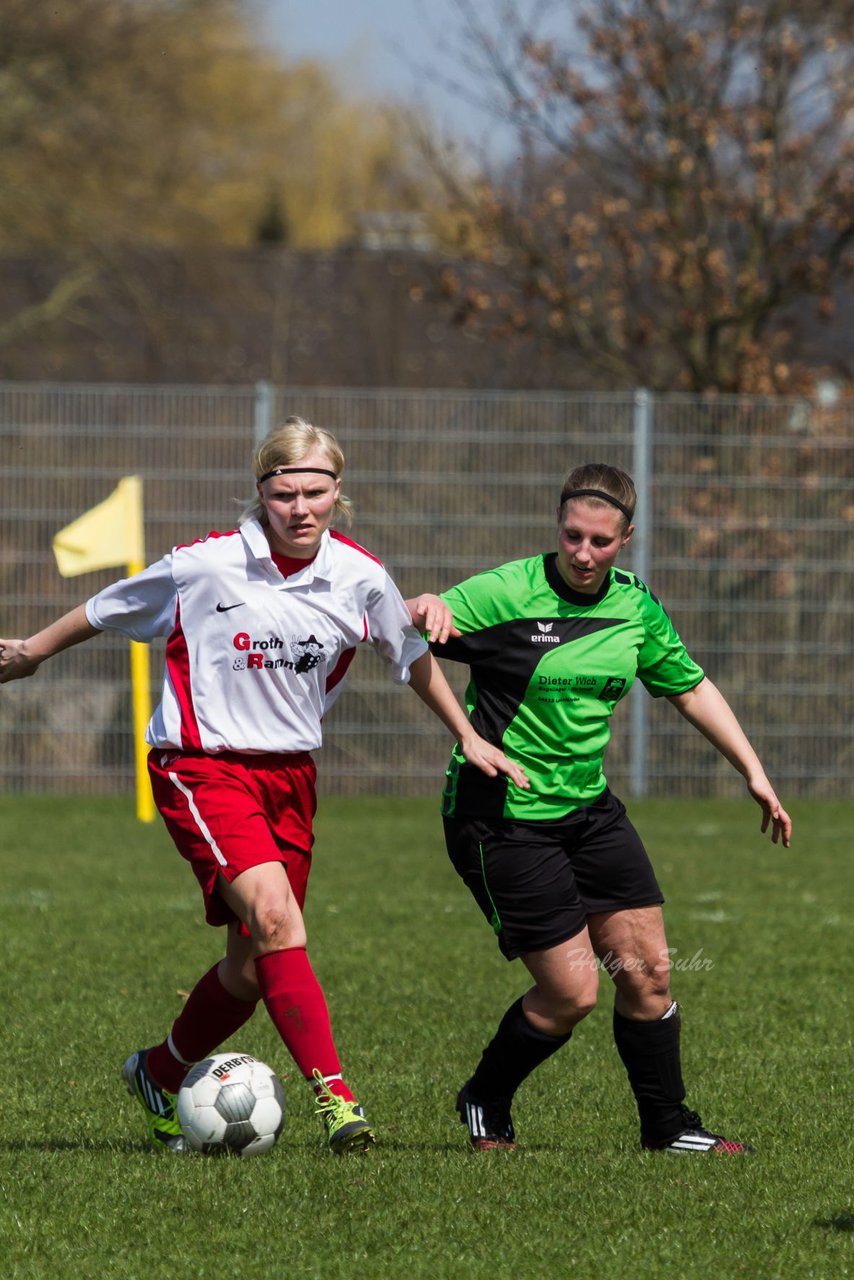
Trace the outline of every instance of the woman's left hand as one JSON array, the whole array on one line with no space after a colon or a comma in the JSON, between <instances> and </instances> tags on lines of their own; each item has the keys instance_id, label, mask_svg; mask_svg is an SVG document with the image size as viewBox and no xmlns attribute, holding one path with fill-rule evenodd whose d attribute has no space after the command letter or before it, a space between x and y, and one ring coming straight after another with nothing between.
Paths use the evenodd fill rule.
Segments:
<instances>
[{"instance_id":1,"label":"woman's left hand","mask_svg":"<svg viewBox=\"0 0 854 1280\"><path fill-rule=\"evenodd\" d=\"M781 804L767 777L747 781L750 793L762 809L763 816L761 824L761 832L765 833L771 824L771 839L774 844L781 840L784 847L789 848L792 828L792 820Z\"/></svg>"},{"instance_id":2,"label":"woman's left hand","mask_svg":"<svg viewBox=\"0 0 854 1280\"><path fill-rule=\"evenodd\" d=\"M460 737L460 746L467 762L473 765L490 777L495 777L500 773L506 774L517 787L526 790L530 788L530 783L523 769L512 761L499 749L485 740L473 730Z\"/></svg>"},{"instance_id":3,"label":"woman's left hand","mask_svg":"<svg viewBox=\"0 0 854 1280\"><path fill-rule=\"evenodd\" d=\"M453 615L451 610L439 596L429 593L424 593L418 597L406 601L413 624L424 634L429 642L445 643L450 636L459 636L460 632L453 626Z\"/></svg>"}]
</instances>

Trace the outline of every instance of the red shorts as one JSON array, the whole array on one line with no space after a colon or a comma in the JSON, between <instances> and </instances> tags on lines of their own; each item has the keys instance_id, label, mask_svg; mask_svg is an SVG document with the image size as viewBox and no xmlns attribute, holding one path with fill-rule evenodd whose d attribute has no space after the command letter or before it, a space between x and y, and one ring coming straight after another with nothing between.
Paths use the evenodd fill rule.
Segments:
<instances>
[{"instance_id":1,"label":"red shorts","mask_svg":"<svg viewBox=\"0 0 854 1280\"><path fill-rule=\"evenodd\" d=\"M155 803L180 854L190 862L204 894L207 923L223 926L236 918L216 890L217 877L221 874L230 882L247 869L270 861L284 863L292 892L303 909L314 841L312 822L316 809L316 767L309 753L250 755L232 752L210 755L155 749L149 753L148 764Z\"/></svg>"}]
</instances>

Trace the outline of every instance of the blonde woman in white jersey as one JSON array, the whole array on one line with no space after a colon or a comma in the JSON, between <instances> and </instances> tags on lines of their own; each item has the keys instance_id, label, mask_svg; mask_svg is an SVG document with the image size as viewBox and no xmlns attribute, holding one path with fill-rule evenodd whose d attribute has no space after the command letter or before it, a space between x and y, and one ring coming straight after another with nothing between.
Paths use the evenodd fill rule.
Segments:
<instances>
[{"instance_id":1,"label":"blonde woman in white jersey","mask_svg":"<svg viewBox=\"0 0 854 1280\"><path fill-rule=\"evenodd\" d=\"M324 995L309 961L302 911L311 859L316 770L311 753L321 745L321 718L340 693L357 645L369 643L390 666L393 680L410 686L459 741L467 760L491 776L503 772L525 787L524 773L473 731L381 562L330 526L337 514L349 519L349 504L340 491L345 459L333 435L299 418L290 418L260 445L253 460L257 496L236 528L175 549L135 577L114 583L30 639L0 639L0 684L32 675L46 658L108 629L141 641L168 636L162 696L146 732L154 800L180 853L190 862L202 888L208 923L227 926L226 956L199 980L163 1042L130 1055L121 1074L144 1110L149 1136L156 1145L178 1152L185 1146L175 1110L175 1095L192 1064L205 1058L249 1020L260 997L301 1073L313 1088L329 1148L338 1153L364 1149L375 1140L368 1120L343 1078Z\"/></svg>"}]
</instances>

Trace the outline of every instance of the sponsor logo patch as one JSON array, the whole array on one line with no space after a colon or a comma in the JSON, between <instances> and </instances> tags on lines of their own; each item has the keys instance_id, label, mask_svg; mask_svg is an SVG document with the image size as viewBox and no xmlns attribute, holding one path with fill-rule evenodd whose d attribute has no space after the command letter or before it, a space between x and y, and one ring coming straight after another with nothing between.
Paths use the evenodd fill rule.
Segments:
<instances>
[{"instance_id":1,"label":"sponsor logo patch","mask_svg":"<svg viewBox=\"0 0 854 1280\"><path fill-rule=\"evenodd\" d=\"M285 669L301 674L311 671L325 658L323 643L312 634L305 638L292 636L287 644L281 637L274 635L262 638L253 638L246 632L239 632L234 635L232 642L234 648L241 654L233 660L232 667L234 671ZM291 656L287 659L282 652L287 649Z\"/></svg>"}]
</instances>

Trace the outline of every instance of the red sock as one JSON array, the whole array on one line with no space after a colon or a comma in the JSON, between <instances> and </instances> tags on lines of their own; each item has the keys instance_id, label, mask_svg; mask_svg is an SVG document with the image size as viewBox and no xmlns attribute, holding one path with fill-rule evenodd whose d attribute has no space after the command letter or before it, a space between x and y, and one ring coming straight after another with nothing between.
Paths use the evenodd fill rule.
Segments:
<instances>
[{"instance_id":1,"label":"red sock","mask_svg":"<svg viewBox=\"0 0 854 1280\"><path fill-rule=\"evenodd\" d=\"M146 1066L157 1083L169 1092L176 1093L192 1065L206 1057L241 1027L254 1012L257 1002L241 1000L227 992L218 976L218 962L198 982L190 994L168 1037L164 1041L147 1052Z\"/></svg>"},{"instance_id":2,"label":"red sock","mask_svg":"<svg viewBox=\"0 0 854 1280\"><path fill-rule=\"evenodd\" d=\"M318 1069L332 1091L352 1102L353 1096L341 1078L341 1068L333 1038L327 1004L321 987L312 969L305 948L291 948L257 956L255 963L261 995L271 1019L302 1074L312 1083L313 1071Z\"/></svg>"}]
</instances>

